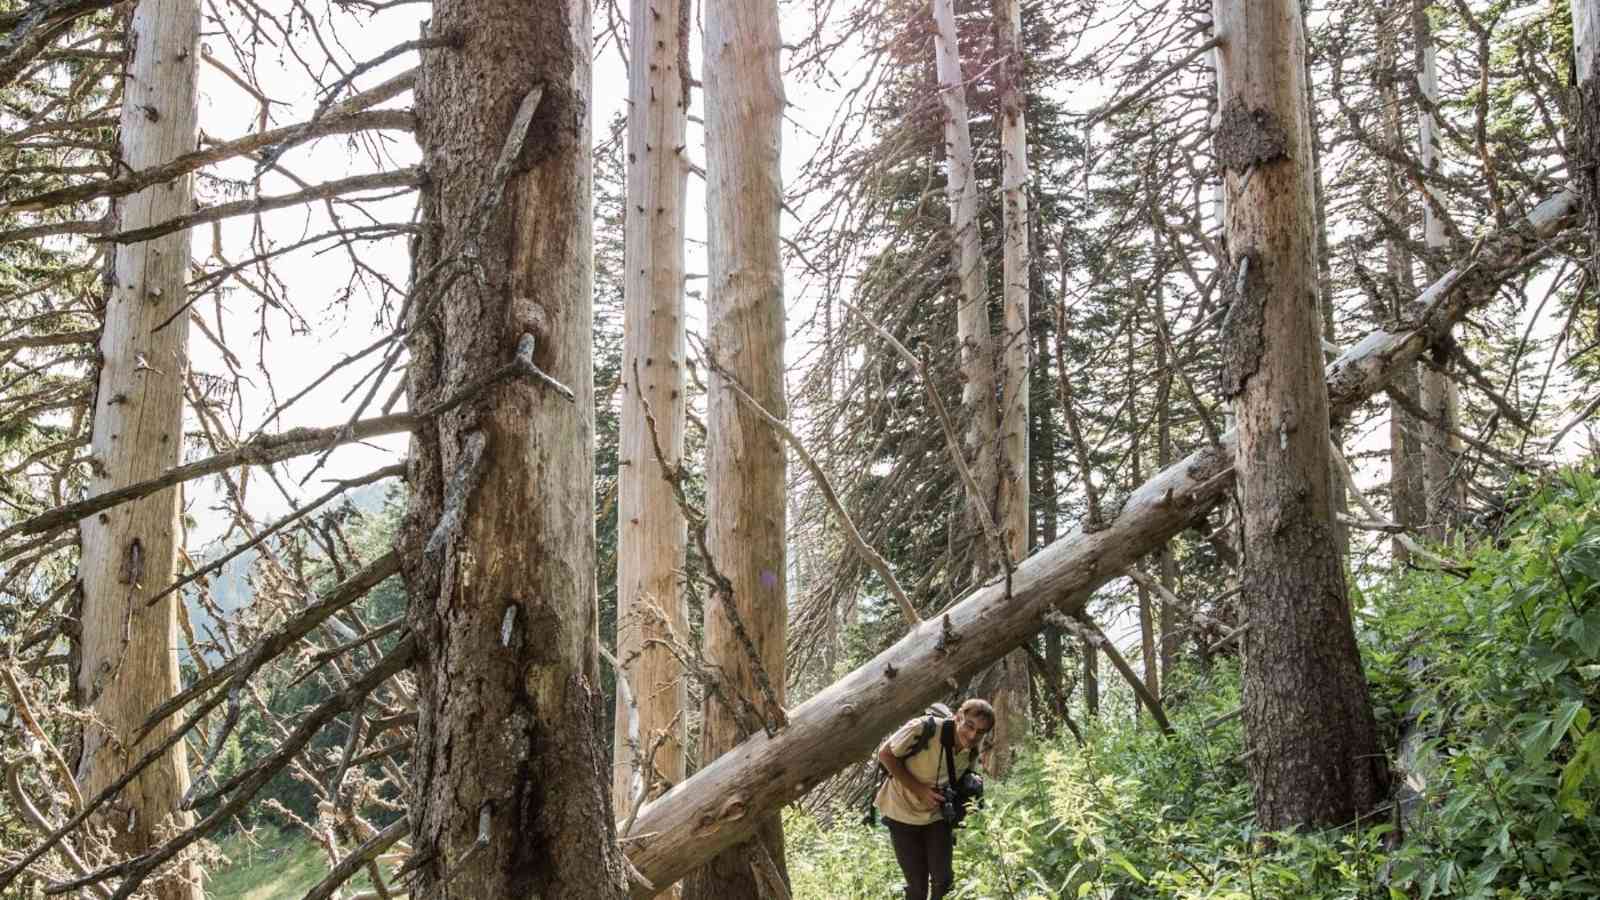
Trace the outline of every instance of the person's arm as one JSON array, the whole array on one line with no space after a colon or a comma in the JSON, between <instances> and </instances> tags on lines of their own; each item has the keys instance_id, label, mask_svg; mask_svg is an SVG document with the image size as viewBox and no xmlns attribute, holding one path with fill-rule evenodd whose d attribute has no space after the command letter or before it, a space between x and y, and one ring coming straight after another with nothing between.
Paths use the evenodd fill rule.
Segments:
<instances>
[{"instance_id":1,"label":"person's arm","mask_svg":"<svg viewBox=\"0 0 1600 900\"><path fill-rule=\"evenodd\" d=\"M892 778L900 784L915 801L925 809L931 810L938 808L943 799L942 795L930 785L922 782L912 775L902 759L893 753L890 745L887 741L879 750L878 759Z\"/></svg>"}]
</instances>

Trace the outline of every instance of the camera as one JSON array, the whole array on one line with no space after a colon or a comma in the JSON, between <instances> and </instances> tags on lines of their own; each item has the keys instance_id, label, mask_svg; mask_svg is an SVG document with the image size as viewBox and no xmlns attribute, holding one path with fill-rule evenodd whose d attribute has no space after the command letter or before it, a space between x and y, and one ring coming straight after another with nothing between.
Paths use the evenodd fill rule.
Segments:
<instances>
[{"instance_id":1,"label":"camera","mask_svg":"<svg viewBox=\"0 0 1600 900\"><path fill-rule=\"evenodd\" d=\"M959 826L970 809L975 806L981 806L984 787L982 778L975 773L969 771L964 773L954 785L947 785L940 789L943 797L940 807L940 814L943 820L953 827Z\"/></svg>"}]
</instances>

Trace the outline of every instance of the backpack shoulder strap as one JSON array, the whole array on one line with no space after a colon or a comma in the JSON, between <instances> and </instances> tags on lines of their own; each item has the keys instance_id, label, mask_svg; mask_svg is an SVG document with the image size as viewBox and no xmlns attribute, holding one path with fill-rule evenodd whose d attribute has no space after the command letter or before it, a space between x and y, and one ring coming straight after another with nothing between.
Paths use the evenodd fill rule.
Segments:
<instances>
[{"instance_id":1,"label":"backpack shoulder strap","mask_svg":"<svg viewBox=\"0 0 1600 900\"><path fill-rule=\"evenodd\" d=\"M946 766L948 778L948 784L954 786L958 781L955 765L955 725L953 720L946 720L946 726L941 731L941 746Z\"/></svg>"},{"instance_id":2,"label":"backpack shoulder strap","mask_svg":"<svg viewBox=\"0 0 1600 900\"><path fill-rule=\"evenodd\" d=\"M937 720L932 714L923 719L922 726L918 736L907 753L900 757L906 759L916 755L926 748L937 727Z\"/></svg>"}]
</instances>

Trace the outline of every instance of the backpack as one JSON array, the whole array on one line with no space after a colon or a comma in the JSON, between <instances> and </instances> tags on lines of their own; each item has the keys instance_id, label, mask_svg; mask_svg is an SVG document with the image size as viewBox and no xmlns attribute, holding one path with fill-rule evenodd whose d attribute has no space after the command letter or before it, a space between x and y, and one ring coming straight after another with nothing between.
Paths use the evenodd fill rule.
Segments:
<instances>
[{"instance_id":1,"label":"backpack","mask_svg":"<svg viewBox=\"0 0 1600 900\"><path fill-rule=\"evenodd\" d=\"M938 731L940 721L954 718L951 710L943 703L936 702L926 707L921 729L908 752L897 756L901 759L907 759L923 751ZM877 825L877 810L874 803L877 794L889 776L888 771L878 759L876 749L867 767L870 774L871 788L867 794L862 822L869 827Z\"/></svg>"}]
</instances>

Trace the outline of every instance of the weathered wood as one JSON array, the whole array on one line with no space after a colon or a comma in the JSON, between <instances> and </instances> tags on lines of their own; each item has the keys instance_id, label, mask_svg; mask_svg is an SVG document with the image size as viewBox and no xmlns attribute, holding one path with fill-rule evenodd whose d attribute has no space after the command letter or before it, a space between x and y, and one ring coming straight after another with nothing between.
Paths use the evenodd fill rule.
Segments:
<instances>
[{"instance_id":1,"label":"weathered wood","mask_svg":"<svg viewBox=\"0 0 1600 900\"><path fill-rule=\"evenodd\" d=\"M171 581L177 567L179 492L170 486L142 499L80 520L81 656L74 682L78 699L87 709L78 774L84 795L97 795L121 777L128 763L168 737L176 723L167 722L133 741L148 713L180 690L177 614L181 598L173 594L150 602ZM151 478L176 465L181 455L184 381L188 369L186 316L164 330L155 328L185 301L190 244L188 231L176 231L158 239L117 246L112 254L93 419L90 496L104 495ZM128 32L129 54L121 120L120 161L135 171L158 166L192 149L198 137L199 0L142 0L134 9ZM181 740L148 767L96 816L96 823L110 831L112 848L126 855L144 854L193 820L179 808L190 783L185 745ZM192 177L184 175L120 199L113 213L120 229L135 230L188 212L192 201ZM202 895L197 865L182 860L147 886L159 900L198 900Z\"/></svg>"},{"instance_id":2,"label":"weathered wood","mask_svg":"<svg viewBox=\"0 0 1600 900\"><path fill-rule=\"evenodd\" d=\"M460 34L462 46L424 49L416 89L419 141L428 178L420 194L422 228L414 269L424 274L458 253L473 260L472 271L414 314L408 387L413 410L491 375L511 359L522 359L571 389L570 398L540 380L503 382L416 429L408 481L414 489L397 543L409 598L407 618L417 645L417 733L413 749L412 898L618 898L625 893L623 867L610 811L610 756L600 750L597 613L594 601L590 16L588 0L524 3L513 0L435 0L430 30L435 35Z\"/></svg>"},{"instance_id":3,"label":"weathered wood","mask_svg":"<svg viewBox=\"0 0 1600 900\"><path fill-rule=\"evenodd\" d=\"M784 678L787 611L786 460L782 438L727 385L734 379L762 409L785 419L783 267L780 253L782 88L777 0L725 0L705 7L704 65L707 155L708 346L716 364L707 383L707 543L712 563L726 581L713 587L704 607L705 655L762 714L768 729L781 724ZM714 856L683 885L685 898L769 898L786 877L781 821L773 807L753 816L755 840ZM730 705L736 698L708 696L702 719L701 760L710 761L737 746L750 734Z\"/></svg>"},{"instance_id":4,"label":"weathered wood","mask_svg":"<svg viewBox=\"0 0 1600 900\"><path fill-rule=\"evenodd\" d=\"M1573 138L1568 142L1573 168L1585 205L1585 224L1590 242L1589 274L1591 291L1600 285L1600 0L1570 0L1573 27L1575 90Z\"/></svg>"},{"instance_id":5,"label":"weathered wood","mask_svg":"<svg viewBox=\"0 0 1600 900\"><path fill-rule=\"evenodd\" d=\"M993 7L998 59L996 76L999 95L1002 166L1003 273L1003 344L996 364L1000 370L999 422L1001 455L997 465L997 523L1011 560L1023 559L1029 549L1030 468L1029 463L1030 337L1028 171L1021 40L1021 0L997 0ZM1029 661L1026 651L1020 648L1001 660L992 697L996 715L987 767L998 776L1006 773L1015 746L1028 734L1030 688Z\"/></svg>"},{"instance_id":6,"label":"weathered wood","mask_svg":"<svg viewBox=\"0 0 1600 900\"><path fill-rule=\"evenodd\" d=\"M944 690L946 678L965 676L994 661L1039 631L1045 612L1078 612L1096 589L1163 542L1199 519L1232 489L1233 434L1228 434L1220 452L1203 448L1140 485L1106 527L1087 534L1078 528L1019 564L1009 599L1002 585L990 584L974 592L938 619L926 621L897 643L788 713L788 726L772 736L757 734L642 810L627 845L629 859L652 883L670 883L714 854L747 838L759 817L800 796L845 765L865 758L884 734ZM1425 348L1465 314L1473 299L1488 299L1479 292L1462 291L1464 272L1479 272L1485 283L1519 261L1528 243L1519 230L1487 243L1478 260L1454 269L1421 296L1430 309L1414 328L1399 332L1374 332L1346 353L1327 370L1331 415L1342 418L1382 386L1399 367L1414 363ZM1530 214L1532 235L1552 233L1576 208L1576 195L1563 191ZM636 886L633 897L651 896Z\"/></svg>"},{"instance_id":7,"label":"weathered wood","mask_svg":"<svg viewBox=\"0 0 1600 900\"><path fill-rule=\"evenodd\" d=\"M630 16L633 32L629 90L621 435L621 461L618 478L617 659L633 688L636 721L630 735L630 712L619 693L614 730L613 802L618 821L628 817L636 794L661 778L670 786L684 780L687 686L682 666L665 641L690 634L686 601L681 583L685 562L686 522L665 473L681 463L685 423L684 224L688 160L683 156L689 98L689 3L685 0L633 0ZM640 772L640 763L658 734L665 738L651 756L652 773ZM657 430L652 436L646 405ZM669 458L656 459L657 445Z\"/></svg>"}]
</instances>

